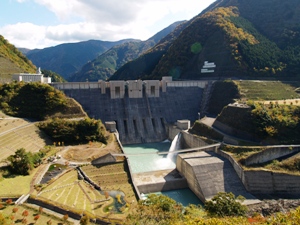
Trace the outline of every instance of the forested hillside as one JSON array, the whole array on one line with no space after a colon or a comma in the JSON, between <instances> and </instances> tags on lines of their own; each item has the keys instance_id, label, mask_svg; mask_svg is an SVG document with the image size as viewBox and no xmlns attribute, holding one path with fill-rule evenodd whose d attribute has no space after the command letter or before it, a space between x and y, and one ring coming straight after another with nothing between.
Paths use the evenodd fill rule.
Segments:
<instances>
[{"instance_id":1,"label":"forested hillside","mask_svg":"<svg viewBox=\"0 0 300 225\"><path fill-rule=\"evenodd\" d=\"M100 55L95 59L88 63L83 66L81 70L68 79L70 81L84 81L88 80L91 81L106 80L110 78L119 68L128 62L136 59L142 54L152 47L176 28L183 21L179 21L172 24L145 41L137 42L138 41L124 43L124 44L114 46L106 52Z\"/></svg>"},{"instance_id":2,"label":"forested hillside","mask_svg":"<svg viewBox=\"0 0 300 225\"><path fill-rule=\"evenodd\" d=\"M218 0L206 10L188 22L188 25L172 43L166 53L157 58L158 63L154 65L151 61L145 67L152 68L147 70L145 74L140 74L138 77L142 79L159 79L163 76L171 76L175 79L186 79L219 78L227 77L268 78L272 77L288 79L299 77L300 65L300 2L295 0L288 1L270 0L261 1L257 0L250 1L242 0ZM216 66L214 73L200 73L205 61L214 62ZM127 76L119 76L125 79L133 73L134 67L127 65L119 70Z\"/></svg>"},{"instance_id":3,"label":"forested hillside","mask_svg":"<svg viewBox=\"0 0 300 225\"><path fill-rule=\"evenodd\" d=\"M29 72L34 73L36 69L36 68L32 63L32 62L25 57L16 47L8 42L4 37L0 35L0 83L2 79L3 81L10 80L13 73L20 73Z\"/></svg>"},{"instance_id":4,"label":"forested hillside","mask_svg":"<svg viewBox=\"0 0 300 225\"><path fill-rule=\"evenodd\" d=\"M95 58L112 47L129 41L134 41L131 39L127 39L114 42L94 40L85 41L76 43L68 43L42 49L35 49L27 52L26 55L35 65L43 69L50 70L59 74L66 79L72 74L80 70L83 65L89 61Z\"/></svg>"},{"instance_id":5,"label":"forested hillside","mask_svg":"<svg viewBox=\"0 0 300 225\"><path fill-rule=\"evenodd\" d=\"M186 21L181 23L170 33L159 41L154 47L149 49L136 59L127 63L119 69L114 73L110 80L116 80L129 79L133 80L138 79L147 79L147 75L151 74L151 73L161 58L166 52L174 40L178 37L180 33L189 23Z\"/></svg>"}]
</instances>

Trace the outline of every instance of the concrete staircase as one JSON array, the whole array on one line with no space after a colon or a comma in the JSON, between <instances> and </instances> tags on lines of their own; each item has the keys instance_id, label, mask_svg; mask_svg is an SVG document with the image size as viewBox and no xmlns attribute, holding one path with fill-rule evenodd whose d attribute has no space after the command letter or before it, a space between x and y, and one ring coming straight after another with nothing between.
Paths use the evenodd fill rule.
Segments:
<instances>
[{"instance_id":1,"label":"concrete staircase","mask_svg":"<svg viewBox=\"0 0 300 225\"><path fill-rule=\"evenodd\" d=\"M214 152L209 151L207 152L198 152L183 154L178 155L177 162L177 168L181 174L185 176L188 182L190 188L202 201L209 200L219 192L232 192L236 196L240 195L246 198L245 204L253 204L259 202L254 196L247 192L244 186L239 178L236 173L230 162L226 159L222 158Z\"/></svg>"},{"instance_id":2,"label":"concrete staircase","mask_svg":"<svg viewBox=\"0 0 300 225\"><path fill-rule=\"evenodd\" d=\"M200 108L201 116L202 117L206 115L207 115L208 111L208 105L211 95L213 88L213 82L211 81L209 81L205 87L202 97L201 106Z\"/></svg>"}]
</instances>

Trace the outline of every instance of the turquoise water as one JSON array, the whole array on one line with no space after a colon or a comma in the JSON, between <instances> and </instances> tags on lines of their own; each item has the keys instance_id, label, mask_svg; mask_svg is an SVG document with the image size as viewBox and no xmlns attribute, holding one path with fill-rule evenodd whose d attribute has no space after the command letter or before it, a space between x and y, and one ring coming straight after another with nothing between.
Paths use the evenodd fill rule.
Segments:
<instances>
[{"instance_id":1,"label":"turquoise water","mask_svg":"<svg viewBox=\"0 0 300 225\"><path fill-rule=\"evenodd\" d=\"M162 155L155 154L159 152L164 152L168 151L171 145L171 142L162 142L160 143L151 143L139 144L127 145L123 146L124 152L127 154L141 154L139 155L128 155L129 160L132 173L138 173L154 171L170 169L174 169L176 168L176 164L169 157L168 159L166 154ZM146 153L152 153L150 154L144 154Z\"/></svg>"},{"instance_id":2,"label":"turquoise water","mask_svg":"<svg viewBox=\"0 0 300 225\"><path fill-rule=\"evenodd\" d=\"M176 163L172 161L172 157L167 157L167 155L159 155L155 153L160 152L164 152L168 151L171 145L171 142L162 142L160 143L149 143L141 144L127 145L123 146L124 152L128 154L153 153L154 154L145 154L130 156L128 156L132 173L137 173L153 171L169 169L176 169ZM169 191L162 192L158 192L158 194L162 194L167 196L175 200L180 203L184 206L191 204L196 204L194 205L202 204L196 195L188 188L186 189L180 189Z\"/></svg>"},{"instance_id":3,"label":"turquoise water","mask_svg":"<svg viewBox=\"0 0 300 225\"><path fill-rule=\"evenodd\" d=\"M188 206L190 204L199 205L203 205L203 204L195 194L188 188L184 189L181 189L169 191L159 192L156 193L158 194L162 194L167 196L179 202L184 206Z\"/></svg>"}]
</instances>

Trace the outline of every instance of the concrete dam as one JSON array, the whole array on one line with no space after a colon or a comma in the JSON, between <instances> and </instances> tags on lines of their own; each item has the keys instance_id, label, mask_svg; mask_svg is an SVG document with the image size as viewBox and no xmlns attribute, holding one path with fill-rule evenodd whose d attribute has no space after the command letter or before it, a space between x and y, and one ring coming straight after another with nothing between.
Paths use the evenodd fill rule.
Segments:
<instances>
[{"instance_id":1,"label":"concrete dam","mask_svg":"<svg viewBox=\"0 0 300 225\"><path fill-rule=\"evenodd\" d=\"M111 124L112 132L116 128L119 133L120 140L122 144L127 144L151 142L157 142L167 139L166 124L173 124L178 120L188 120L193 122L198 119L199 115L202 111L207 98L207 90L211 87L211 82L205 81L172 81L172 77L163 77L162 81L156 80L151 80L113 81L107 82L103 81L95 82L65 83L53 83L52 85L56 88L63 91L66 95L73 98L79 102L91 118L101 119L103 123Z\"/></svg>"}]
</instances>

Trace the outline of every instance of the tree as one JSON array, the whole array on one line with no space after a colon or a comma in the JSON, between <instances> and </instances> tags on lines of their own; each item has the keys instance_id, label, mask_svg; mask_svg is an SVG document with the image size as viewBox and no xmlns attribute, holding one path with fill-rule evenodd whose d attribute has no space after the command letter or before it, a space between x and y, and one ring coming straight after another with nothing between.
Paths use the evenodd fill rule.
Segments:
<instances>
[{"instance_id":1,"label":"tree","mask_svg":"<svg viewBox=\"0 0 300 225\"><path fill-rule=\"evenodd\" d=\"M26 210L24 210L22 214L23 218L23 219L29 215L29 212Z\"/></svg>"},{"instance_id":2,"label":"tree","mask_svg":"<svg viewBox=\"0 0 300 225\"><path fill-rule=\"evenodd\" d=\"M226 216L244 216L247 210L247 207L241 204L238 200L243 200L243 197L239 196L236 199L233 193L219 192L218 194L213 197L210 201L206 201L205 204L205 208L210 215L213 216L223 217Z\"/></svg>"},{"instance_id":3,"label":"tree","mask_svg":"<svg viewBox=\"0 0 300 225\"><path fill-rule=\"evenodd\" d=\"M40 217L40 215L38 214L34 216L34 218L35 224L37 221Z\"/></svg>"},{"instance_id":4,"label":"tree","mask_svg":"<svg viewBox=\"0 0 300 225\"><path fill-rule=\"evenodd\" d=\"M146 200L140 200L136 210L126 218L125 224L173 224L177 223L182 220L183 216L182 212L184 207L180 204L179 204L174 200L164 195L149 194Z\"/></svg>"},{"instance_id":5,"label":"tree","mask_svg":"<svg viewBox=\"0 0 300 225\"><path fill-rule=\"evenodd\" d=\"M12 199L7 199L6 202L7 205L11 205L13 203Z\"/></svg>"},{"instance_id":6,"label":"tree","mask_svg":"<svg viewBox=\"0 0 300 225\"><path fill-rule=\"evenodd\" d=\"M15 206L12 210L13 214L14 213L18 212L18 208L16 207Z\"/></svg>"},{"instance_id":7,"label":"tree","mask_svg":"<svg viewBox=\"0 0 300 225\"><path fill-rule=\"evenodd\" d=\"M26 152L24 148L21 148L16 151L14 155L8 157L8 161L11 163L10 166L13 171L18 174L23 175L28 175L30 170L33 168L33 164L32 164L30 155L27 153Z\"/></svg>"},{"instance_id":8,"label":"tree","mask_svg":"<svg viewBox=\"0 0 300 225\"><path fill-rule=\"evenodd\" d=\"M69 218L68 214L65 214L63 217L64 224L68 219Z\"/></svg>"}]
</instances>

